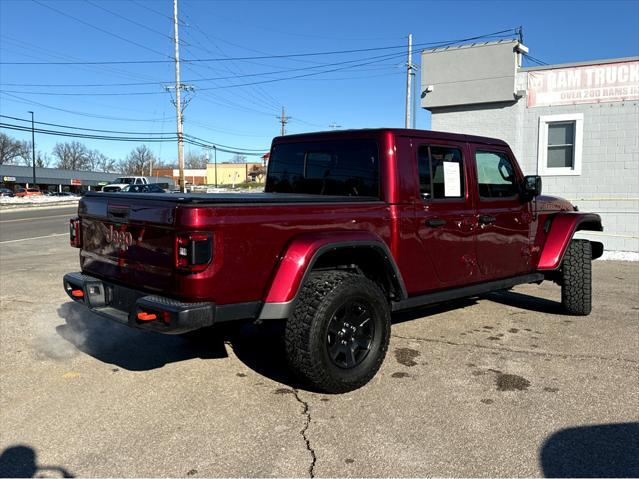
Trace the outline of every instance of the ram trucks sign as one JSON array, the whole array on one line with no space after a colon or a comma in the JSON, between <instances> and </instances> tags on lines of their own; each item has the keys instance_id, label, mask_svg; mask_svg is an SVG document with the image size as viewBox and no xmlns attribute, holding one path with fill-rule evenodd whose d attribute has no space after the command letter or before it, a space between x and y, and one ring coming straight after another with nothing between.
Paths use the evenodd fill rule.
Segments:
<instances>
[{"instance_id":1,"label":"ram trucks sign","mask_svg":"<svg viewBox=\"0 0 639 479\"><path fill-rule=\"evenodd\" d=\"M613 63L532 71L528 71L527 100L528 107L559 105L566 105L582 103L616 102L639 99L639 60Z\"/></svg>"}]
</instances>

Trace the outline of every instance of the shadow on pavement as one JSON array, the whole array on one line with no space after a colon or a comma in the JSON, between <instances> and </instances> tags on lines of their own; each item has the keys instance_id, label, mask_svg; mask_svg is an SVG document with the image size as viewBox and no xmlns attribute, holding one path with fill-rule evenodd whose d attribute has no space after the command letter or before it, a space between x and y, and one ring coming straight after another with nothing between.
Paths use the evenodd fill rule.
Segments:
<instances>
[{"instance_id":1,"label":"shadow on pavement","mask_svg":"<svg viewBox=\"0 0 639 479\"><path fill-rule=\"evenodd\" d=\"M462 298L464 299L455 300L430 306L422 307L399 312L392 314L392 324L397 324L418 319L432 315L439 314L472 306L478 303L477 298Z\"/></svg>"},{"instance_id":2,"label":"shadow on pavement","mask_svg":"<svg viewBox=\"0 0 639 479\"><path fill-rule=\"evenodd\" d=\"M7 478L54 477L74 478L75 476L65 469L57 466L37 465L37 456L35 450L29 446L21 445L16 445L6 448L0 455L0 477Z\"/></svg>"},{"instance_id":3,"label":"shadow on pavement","mask_svg":"<svg viewBox=\"0 0 639 479\"><path fill-rule=\"evenodd\" d=\"M543 472L546 477L639 477L639 422L587 426L564 429L553 434L545 441L540 452L540 459Z\"/></svg>"},{"instance_id":4,"label":"shadow on pavement","mask_svg":"<svg viewBox=\"0 0 639 479\"><path fill-rule=\"evenodd\" d=\"M230 345L240 361L259 374L294 388L305 388L291 373L286 363L282 321L268 321L261 325L246 323L227 323L179 336L140 331L101 317L89 311L83 306L73 302L63 303L57 314L67 322L56 328L58 335L79 350L103 362L113 364L127 370L140 371L162 368L165 364L196 358L215 359L227 358L226 343ZM486 299L522 308L548 312L558 312L561 306L551 301L513 292L502 292L486 295ZM392 323L396 324L457 309L473 306L477 303L477 298L467 298L418 309L393 314Z\"/></svg>"},{"instance_id":5,"label":"shadow on pavement","mask_svg":"<svg viewBox=\"0 0 639 479\"><path fill-rule=\"evenodd\" d=\"M89 311L83 306L70 301L58 308L58 314L67 323L56 327L57 334L81 351L103 362L113 364L128 370L139 371L161 368L166 364L196 358L207 359L227 357L223 336L211 337L211 342L204 343L190 341L184 337L137 330L102 317Z\"/></svg>"},{"instance_id":6,"label":"shadow on pavement","mask_svg":"<svg viewBox=\"0 0 639 479\"><path fill-rule=\"evenodd\" d=\"M195 358L208 359L228 358L226 347L227 343L241 362L259 374L288 386L296 388L302 386L291 374L286 363L283 335L283 321L270 321L260 325L242 322L225 323L179 336L140 331L99 316L89 311L83 306L73 302L62 304L57 314L67 322L56 328L57 334L77 349L103 362L116 365L126 370L139 371L150 370L162 367L166 364Z\"/></svg>"},{"instance_id":7,"label":"shadow on pavement","mask_svg":"<svg viewBox=\"0 0 639 479\"><path fill-rule=\"evenodd\" d=\"M561 303L547 299L511 291L499 291L481 296L484 298L494 302L531 311L553 314L563 314Z\"/></svg>"}]
</instances>

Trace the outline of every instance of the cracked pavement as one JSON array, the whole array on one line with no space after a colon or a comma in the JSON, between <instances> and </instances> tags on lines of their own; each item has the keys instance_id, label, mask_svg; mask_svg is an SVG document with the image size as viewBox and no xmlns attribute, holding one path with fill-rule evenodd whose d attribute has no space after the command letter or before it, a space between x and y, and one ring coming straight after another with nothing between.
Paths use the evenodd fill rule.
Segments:
<instances>
[{"instance_id":1,"label":"cracked pavement","mask_svg":"<svg viewBox=\"0 0 639 479\"><path fill-rule=\"evenodd\" d=\"M586 318L561 315L558 308L559 288L552 284L518 286L511 291L395 315L389 352L379 374L366 387L345 395L316 394L296 383L286 371L276 326L230 328L188 338L141 333L94 316L68 302L61 285L62 273L77 270L77 251L68 247L65 236L3 245L0 251L0 287L3 315L0 342L0 473L30 472L30 461L45 475L156 477L243 476L505 476L578 475L585 466L601 475L621 475L619 466L639 476L637 441L639 426L639 270L637 263L594 262L594 312Z\"/></svg>"}]
</instances>

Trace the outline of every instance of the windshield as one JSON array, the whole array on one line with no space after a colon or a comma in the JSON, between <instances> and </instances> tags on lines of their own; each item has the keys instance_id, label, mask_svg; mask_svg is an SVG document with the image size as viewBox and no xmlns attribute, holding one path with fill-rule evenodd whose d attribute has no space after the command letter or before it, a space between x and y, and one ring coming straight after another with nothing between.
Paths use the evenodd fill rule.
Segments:
<instances>
[{"instance_id":1,"label":"windshield","mask_svg":"<svg viewBox=\"0 0 639 479\"><path fill-rule=\"evenodd\" d=\"M131 178L124 177L120 178L116 178L113 183L116 184L133 184L134 182L134 178Z\"/></svg>"}]
</instances>

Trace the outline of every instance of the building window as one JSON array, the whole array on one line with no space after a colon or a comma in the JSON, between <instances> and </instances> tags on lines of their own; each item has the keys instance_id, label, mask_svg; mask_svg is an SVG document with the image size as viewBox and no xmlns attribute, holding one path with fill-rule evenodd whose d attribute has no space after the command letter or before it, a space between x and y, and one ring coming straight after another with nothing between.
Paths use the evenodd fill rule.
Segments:
<instances>
[{"instance_id":1,"label":"building window","mask_svg":"<svg viewBox=\"0 0 639 479\"><path fill-rule=\"evenodd\" d=\"M575 114L568 114L544 116L540 116L539 123L538 174L547 176L558 175L581 175L583 127L583 114L577 113Z\"/></svg>"}]
</instances>

